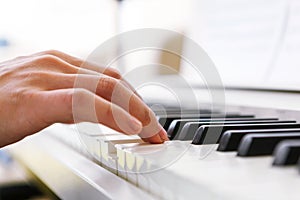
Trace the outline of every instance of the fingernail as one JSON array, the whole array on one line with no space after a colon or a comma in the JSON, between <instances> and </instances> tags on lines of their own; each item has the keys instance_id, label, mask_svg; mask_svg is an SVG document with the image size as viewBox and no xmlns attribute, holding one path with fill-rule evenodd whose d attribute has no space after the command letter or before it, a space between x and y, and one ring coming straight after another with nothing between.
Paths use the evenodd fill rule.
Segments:
<instances>
[{"instance_id":1,"label":"fingernail","mask_svg":"<svg viewBox=\"0 0 300 200\"><path fill-rule=\"evenodd\" d=\"M163 141L169 141L169 139L165 130L163 128L159 133L160 136Z\"/></svg>"},{"instance_id":2,"label":"fingernail","mask_svg":"<svg viewBox=\"0 0 300 200\"><path fill-rule=\"evenodd\" d=\"M152 143L153 144L160 144L164 142L164 140L157 134L149 138L147 138L148 142Z\"/></svg>"},{"instance_id":3,"label":"fingernail","mask_svg":"<svg viewBox=\"0 0 300 200\"><path fill-rule=\"evenodd\" d=\"M154 143L156 143L160 144L164 142L164 141L159 135L155 135L157 136L154 138L156 138Z\"/></svg>"},{"instance_id":4,"label":"fingernail","mask_svg":"<svg viewBox=\"0 0 300 200\"><path fill-rule=\"evenodd\" d=\"M137 133L141 132L142 128L142 123L140 121L133 117L131 117L129 124L130 127L133 132L133 133Z\"/></svg>"}]
</instances>

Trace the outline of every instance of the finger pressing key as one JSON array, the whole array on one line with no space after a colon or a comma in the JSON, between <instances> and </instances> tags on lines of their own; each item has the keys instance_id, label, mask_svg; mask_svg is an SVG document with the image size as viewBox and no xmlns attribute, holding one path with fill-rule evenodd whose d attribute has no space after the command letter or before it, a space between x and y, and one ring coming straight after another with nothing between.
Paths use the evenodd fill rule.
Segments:
<instances>
[{"instance_id":1,"label":"finger pressing key","mask_svg":"<svg viewBox=\"0 0 300 200\"><path fill-rule=\"evenodd\" d=\"M65 76L60 80L64 80L63 82L59 81L56 81L56 83L60 83L52 86L55 87L50 89L60 89L73 87L76 88L83 88L90 91L112 103L118 105L141 122L143 126L143 128L139 134L145 141L153 143L161 143L164 141L168 140L166 133L160 125L157 120L154 113L150 109L134 92L123 85L120 80L116 79L103 75L104 76L81 75L73 76ZM123 122L115 112L112 113L115 123L120 126ZM132 134L136 134L136 132L132 132Z\"/></svg>"}]
</instances>

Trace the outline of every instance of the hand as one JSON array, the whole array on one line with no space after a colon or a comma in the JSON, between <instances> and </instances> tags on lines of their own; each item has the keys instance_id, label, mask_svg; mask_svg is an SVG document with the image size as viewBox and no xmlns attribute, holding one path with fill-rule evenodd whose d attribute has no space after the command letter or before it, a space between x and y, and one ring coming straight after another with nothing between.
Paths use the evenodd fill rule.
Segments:
<instances>
[{"instance_id":1,"label":"hand","mask_svg":"<svg viewBox=\"0 0 300 200\"><path fill-rule=\"evenodd\" d=\"M33 134L54 123L76 123L84 121L100 123L125 134L138 134L146 141L152 143L161 143L168 139L166 133L157 121L154 114L134 91L132 87L126 82L115 69L99 67L94 64L88 64L79 59L57 51L47 51L32 55L18 58L8 61L0 63L0 147L16 142L29 135ZM93 113L89 112L92 104Z\"/></svg>"}]
</instances>

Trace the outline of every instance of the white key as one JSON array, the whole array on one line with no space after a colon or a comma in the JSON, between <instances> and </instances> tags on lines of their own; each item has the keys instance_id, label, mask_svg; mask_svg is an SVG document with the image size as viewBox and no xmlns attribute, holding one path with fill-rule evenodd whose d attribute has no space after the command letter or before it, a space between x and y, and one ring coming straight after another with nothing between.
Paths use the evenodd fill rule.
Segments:
<instances>
[{"instance_id":1,"label":"white key","mask_svg":"<svg viewBox=\"0 0 300 200\"><path fill-rule=\"evenodd\" d=\"M119 176L120 176L133 183L133 184L137 184L137 182L136 175L133 173L136 172L135 167L136 158L131 154L127 154L125 150L131 148L133 148L140 145L139 143L129 143L127 144L119 144L115 145L117 151L118 163L118 172Z\"/></svg>"},{"instance_id":2,"label":"white key","mask_svg":"<svg viewBox=\"0 0 300 200\"><path fill-rule=\"evenodd\" d=\"M151 189L150 182L145 174L150 172L159 170L165 167L169 164L178 159L177 157L181 155L190 145L190 142L174 141L170 141L163 144L134 144L128 144L116 145L117 149L118 149L117 153L119 158L125 158L119 161L118 165L125 168L127 175L127 180L142 187ZM155 188L157 184L153 184L152 191L159 189L160 188Z\"/></svg>"},{"instance_id":3,"label":"white key","mask_svg":"<svg viewBox=\"0 0 300 200\"><path fill-rule=\"evenodd\" d=\"M117 151L115 147L116 144L133 143L142 143L143 141L136 135L130 136L122 134L114 134L116 135L102 136L98 136L97 139L98 140L100 145L101 159L102 164L112 171L112 172L117 173L118 166L117 159L118 159L117 155Z\"/></svg>"}]
</instances>

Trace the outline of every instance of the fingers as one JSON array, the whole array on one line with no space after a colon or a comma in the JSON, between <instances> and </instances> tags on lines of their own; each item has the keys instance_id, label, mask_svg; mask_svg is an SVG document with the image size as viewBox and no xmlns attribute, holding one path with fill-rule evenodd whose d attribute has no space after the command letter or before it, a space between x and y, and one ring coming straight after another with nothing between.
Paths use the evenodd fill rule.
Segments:
<instances>
[{"instance_id":1,"label":"fingers","mask_svg":"<svg viewBox=\"0 0 300 200\"><path fill-rule=\"evenodd\" d=\"M44 86L46 90L55 90L73 88L71 87L85 89L99 96L112 103L117 105L136 118L143 124L143 128L139 134L145 141L155 143L161 143L168 140L166 133L162 127L158 123L154 114L142 100L138 97L130 90L121 84L119 80L104 75L100 77L92 75L66 75L60 74L48 78L48 82L45 78L45 86ZM121 122L122 119L118 119L118 115L114 115L114 121L122 123ZM90 109L89 112L94 113L94 110Z\"/></svg>"},{"instance_id":2,"label":"fingers","mask_svg":"<svg viewBox=\"0 0 300 200\"><path fill-rule=\"evenodd\" d=\"M161 131L160 129L159 133L147 138L147 137L140 136L142 137L142 138L145 142L156 143L158 144L164 142L164 141L168 141L169 139L166 134L163 128L161 128Z\"/></svg>"},{"instance_id":3,"label":"fingers","mask_svg":"<svg viewBox=\"0 0 300 200\"><path fill-rule=\"evenodd\" d=\"M51 72L51 71L60 72L66 74L88 74L99 75L103 74L92 70L91 70L83 68L80 68L69 63L55 56L51 55L40 55L33 58L25 60L28 64L30 69L34 68L35 70L39 69L44 71Z\"/></svg>"},{"instance_id":4,"label":"fingers","mask_svg":"<svg viewBox=\"0 0 300 200\"><path fill-rule=\"evenodd\" d=\"M32 56L51 55L59 58L70 64L75 66L78 67L105 74L114 78L121 79L121 77L120 73L116 70L112 68L103 67L95 64L84 61L78 58L74 57L62 52L54 50L47 50L49 51L40 52L36 54L32 55Z\"/></svg>"},{"instance_id":5,"label":"fingers","mask_svg":"<svg viewBox=\"0 0 300 200\"><path fill-rule=\"evenodd\" d=\"M121 75L117 70L112 68L100 66L80 59L69 55L59 51L53 50L47 50L49 51L45 51L38 54L43 55L51 55L56 56L61 59L73 65L82 69L85 69L93 71L100 73L102 73L111 77L122 80L122 82L126 87L135 92L137 96L141 97L135 90Z\"/></svg>"},{"instance_id":6,"label":"fingers","mask_svg":"<svg viewBox=\"0 0 300 200\"><path fill-rule=\"evenodd\" d=\"M142 128L142 124L137 119L133 117L121 108L114 104L101 98L86 90L77 88L75 89L66 89L40 92L40 95L45 105L41 111L41 116L47 112L47 118L43 119L49 124L52 124L57 122L68 123L76 123L86 121L103 124L111 128L126 134L136 134L140 132Z\"/></svg>"},{"instance_id":7,"label":"fingers","mask_svg":"<svg viewBox=\"0 0 300 200\"><path fill-rule=\"evenodd\" d=\"M39 57L44 61L48 59L50 61L49 63L56 63L58 64L54 66L58 66L62 67L59 69L65 69L64 71L65 73L82 74L104 74L117 79L120 79L125 86L131 90L134 91L137 96L142 99L141 97L129 83L123 78L122 77L118 71L112 68L104 67L87 62L75 57L69 55L59 51L53 50L49 50L47 51L46 51L31 55L34 57ZM60 61L62 63L57 63ZM52 62L51 61L52 58Z\"/></svg>"},{"instance_id":8,"label":"fingers","mask_svg":"<svg viewBox=\"0 0 300 200\"><path fill-rule=\"evenodd\" d=\"M83 62L82 60L78 59L57 51L47 51L35 55L34 63L36 67L41 66L48 70L49 74L49 78L43 80L44 84L42 87L50 92L54 92L54 97L58 95L56 90L66 90L74 87L76 92L74 96L75 100L79 95L79 99L85 98L90 100L88 104L81 101L73 105L83 105L76 107L76 106L72 108L74 113L79 113L78 115L74 115L74 122L78 122L86 120L93 122L98 122L108 126L118 131L128 134L139 134L145 141L153 143L162 143L168 139L164 130L158 123L154 114L134 91L132 87L122 79L114 78L101 73L105 73L109 75L113 73L111 70L105 71L107 69L91 64L84 64L85 68L82 68ZM143 127L140 131L134 131L130 126L141 123ZM84 88L87 94L81 91L80 96L76 90ZM110 105L112 110L109 112L108 105ZM104 113L100 111L103 111L102 106L104 106ZM93 107L87 107L92 105L96 105ZM51 118L51 119L55 119L55 115ZM138 119L139 123L134 119ZM94 101L98 103L93 103Z\"/></svg>"},{"instance_id":9,"label":"fingers","mask_svg":"<svg viewBox=\"0 0 300 200\"><path fill-rule=\"evenodd\" d=\"M168 140L167 135L163 128L161 127L156 118L155 115L143 101L136 95L122 84L121 84L119 80L111 78L112 77L103 76L97 80L96 84L91 82L92 78L87 78L87 76L77 76L77 82L83 84L76 84L76 87L84 87L90 85L85 89L91 89L89 87L96 88L96 94L116 104L125 110L131 115L138 119L142 124L143 128L139 134L141 138L148 142L155 143L161 143Z\"/></svg>"}]
</instances>

